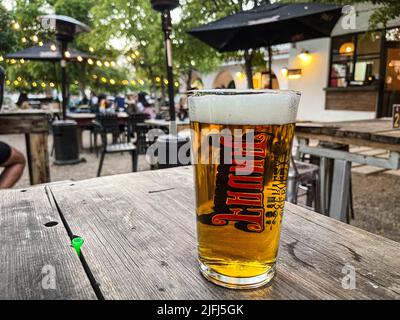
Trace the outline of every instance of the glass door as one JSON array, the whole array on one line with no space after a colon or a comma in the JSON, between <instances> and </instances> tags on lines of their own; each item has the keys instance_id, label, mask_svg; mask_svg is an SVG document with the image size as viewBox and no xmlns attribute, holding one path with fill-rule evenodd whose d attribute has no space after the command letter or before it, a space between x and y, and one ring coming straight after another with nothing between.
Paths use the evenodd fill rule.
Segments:
<instances>
[{"instance_id":1,"label":"glass door","mask_svg":"<svg viewBox=\"0 0 400 320\"><path fill-rule=\"evenodd\" d=\"M386 67L384 88L382 105L380 109L379 116L382 117L392 117L393 104L400 104L400 41L388 41L386 44Z\"/></svg>"}]
</instances>

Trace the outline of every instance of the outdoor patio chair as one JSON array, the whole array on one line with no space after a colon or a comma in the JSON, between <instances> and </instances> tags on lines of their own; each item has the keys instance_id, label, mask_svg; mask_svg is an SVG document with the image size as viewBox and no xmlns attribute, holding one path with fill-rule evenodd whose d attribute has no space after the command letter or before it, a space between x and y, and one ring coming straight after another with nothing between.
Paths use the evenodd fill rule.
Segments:
<instances>
[{"instance_id":1,"label":"outdoor patio chair","mask_svg":"<svg viewBox=\"0 0 400 320\"><path fill-rule=\"evenodd\" d=\"M320 197L320 187L319 170L319 166L309 163L299 161L295 160L291 156L291 162L288 179L287 185L287 189L286 200L294 204L298 204L299 192L302 189L306 191L305 195L306 197L305 205L312 208L315 212L321 212Z\"/></svg>"},{"instance_id":2,"label":"outdoor patio chair","mask_svg":"<svg viewBox=\"0 0 400 320\"><path fill-rule=\"evenodd\" d=\"M118 119L118 115L115 113L97 113L96 116L96 121L100 124L101 124L103 128L107 134L112 134L113 139L113 143L118 143L116 142L122 143L121 134L124 132L121 132ZM97 137L99 133L96 131L96 127L94 127L93 130L94 141L94 145L96 153L96 156L98 156Z\"/></svg>"},{"instance_id":3,"label":"outdoor patio chair","mask_svg":"<svg viewBox=\"0 0 400 320\"><path fill-rule=\"evenodd\" d=\"M93 125L97 133L100 134L102 142L102 150L98 169L97 173L97 177L101 176L101 172L104 160L105 154L110 153L117 153L130 152L132 157L132 171L135 172L137 171L138 157L138 153L135 145L130 141L130 138L128 134L128 141L124 142L116 143L114 140L112 144L108 144L107 138L107 134L114 131L107 132L107 128L97 121L92 121Z\"/></svg>"},{"instance_id":4,"label":"outdoor patio chair","mask_svg":"<svg viewBox=\"0 0 400 320\"><path fill-rule=\"evenodd\" d=\"M132 136L134 136L136 140L136 145L138 149L138 153L141 154L145 154L150 144L148 140L147 134L150 129L148 125L143 122L150 117L149 116L148 114L138 113L136 114L130 114L129 119L129 123Z\"/></svg>"}]
</instances>

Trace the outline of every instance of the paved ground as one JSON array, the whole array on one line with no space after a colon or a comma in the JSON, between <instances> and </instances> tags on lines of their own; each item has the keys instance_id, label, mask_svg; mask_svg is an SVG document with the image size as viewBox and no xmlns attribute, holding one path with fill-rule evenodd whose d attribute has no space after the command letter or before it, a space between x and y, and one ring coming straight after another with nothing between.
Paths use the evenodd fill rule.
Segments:
<instances>
[{"instance_id":1,"label":"paved ground","mask_svg":"<svg viewBox=\"0 0 400 320\"><path fill-rule=\"evenodd\" d=\"M353 182L353 193L355 217L351 222L351 224L374 233L381 235L394 240L400 242L400 175L381 172L364 174L353 172L352 176ZM53 160L51 158L51 177L52 181L71 180L81 180L95 177L98 165L98 158L92 153L85 151L81 155L86 161L76 165L64 166L56 166L52 164ZM106 155L102 175L109 175L127 173L131 172L131 160L129 154L113 154ZM25 141L23 135L7 135L5 136L0 136L0 140L10 143L25 153ZM26 168L24 174L16 187L24 187L29 186L28 170ZM148 170L150 167L144 156L140 156L139 163L139 171ZM88 147L88 134L84 134L84 146ZM52 142L50 137L49 148Z\"/></svg>"}]
</instances>

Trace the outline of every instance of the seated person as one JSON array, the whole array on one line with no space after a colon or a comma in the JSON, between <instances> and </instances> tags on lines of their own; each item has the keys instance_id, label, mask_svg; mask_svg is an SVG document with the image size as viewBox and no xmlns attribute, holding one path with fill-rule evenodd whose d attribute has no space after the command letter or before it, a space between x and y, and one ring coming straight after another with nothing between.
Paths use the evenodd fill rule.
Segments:
<instances>
[{"instance_id":1,"label":"seated person","mask_svg":"<svg viewBox=\"0 0 400 320\"><path fill-rule=\"evenodd\" d=\"M22 175L25 165L25 159L23 155L19 151L5 143L0 140L0 167L4 167L4 169L0 175L0 189L10 188L15 185L15 183L19 180Z\"/></svg>"}]
</instances>

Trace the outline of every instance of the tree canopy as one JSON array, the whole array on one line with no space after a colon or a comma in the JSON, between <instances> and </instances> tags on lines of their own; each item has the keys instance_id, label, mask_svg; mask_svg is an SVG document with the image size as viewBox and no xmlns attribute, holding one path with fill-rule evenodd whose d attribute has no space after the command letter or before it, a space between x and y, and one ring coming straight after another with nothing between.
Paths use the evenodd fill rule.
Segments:
<instances>
[{"instance_id":1,"label":"tree canopy","mask_svg":"<svg viewBox=\"0 0 400 320\"><path fill-rule=\"evenodd\" d=\"M163 35L161 28L160 14L151 8L150 0L15 0L10 11L0 4L0 64L6 66L8 85L15 90L39 91L50 86L56 87L59 74L59 65L47 62L7 61L3 58L5 54L35 45L42 45L46 42L55 40L55 35L41 27L35 17L50 12L70 16L91 26L92 32L78 36L70 46L94 56L93 61L85 60L68 64L68 74L73 91L82 91L86 86L98 91L117 92L121 91L149 89L158 90L166 84L166 77ZM270 1L266 0L180 0L180 7L173 11L173 31L172 35L175 79L177 87L179 79L186 82L186 89L191 86L193 72L208 72L216 68L223 62L229 60L252 62L256 69L265 68L266 64L264 60L265 52L261 49L244 52L237 52L220 54L195 38L188 35L186 31L198 26ZM400 15L400 1L386 0L374 0L380 7L371 18L371 26L383 23ZM365 0L335 0L336 3L346 4L361 3ZM292 0L287 2L304 2L308 0ZM317 2L333 2L328 0L318 0Z\"/></svg>"}]
</instances>

